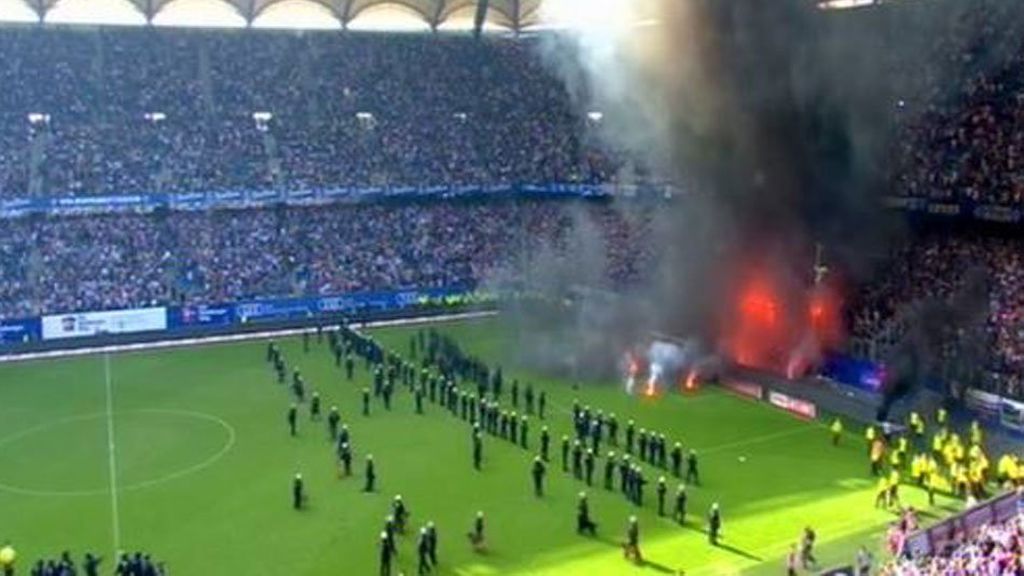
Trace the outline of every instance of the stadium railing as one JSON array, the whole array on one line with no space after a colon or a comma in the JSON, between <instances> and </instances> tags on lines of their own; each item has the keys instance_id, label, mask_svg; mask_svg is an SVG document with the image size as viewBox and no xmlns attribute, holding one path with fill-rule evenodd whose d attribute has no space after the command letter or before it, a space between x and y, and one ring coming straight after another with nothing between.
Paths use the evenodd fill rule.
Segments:
<instances>
[{"instance_id":1,"label":"stadium railing","mask_svg":"<svg viewBox=\"0 0 1024 576\"><path fill-rule=\"evenodd\" d=\"M144 193L100 196L90 195L12 198L0 199L0 217L8 218L37 214L55 215L130 212L148 213L158 210L175 210L192 211L218 209L267 208L282 205L297 206L320 205L388 200L409 200L435 198L484 198L507 197L538 198L604 198L616 196L633 197L640 195L660 197L671 196L677 189L666 184L645 184L641 185L564 183L534 184L521 183L496 185L420 186L343 187L283 190L235 190L170 194Z\"/></svg>"},{"instance_id":2,"label":"stadium railing","mask_svg":"<svg viewBox=\"0 0 1024 576\"><path fill-rule=\"evenodd\" d=\"M992 498L956 515L934 525L911 534L907 540L905 552L911 558L918 559L932 555L945 553L952 546L965 539L985 525L1006 522L1021 511L1021 496L1015 490Z\"/></svg>"},{"instance_id":3,"label":"stadium railing","mask_svg":"<svg viewBox=\"0 0 1024 576\"><path fill-rule=\"evenodd\" d=\"M299 298L262 299L206 305L158 307L118 310L76 312L13 320L0 320L0 356L33 352L209 337L231 334L262 333L353 322L358 323L416 317L429 317L469 311L493 309L495 302L494 296L460 287L432 289L418 289Z\"/></svg>"},{"instance_id":4,"label":"stadium railing","mask_svg":"<svg viewBox=\"0 0 1024 576\"><path fill-rule=\"evenodd\" d=\"M947 218L959 218L972 219L996 223L1017 225L1024 222L1024 210L1015 207L984 203L971 200L965 200L958 202L947 202L931 200L919 197L890 196L885 199L885 204L891 208L902 210L911 213L925 214Z\"/></svg>"}]
</instances>

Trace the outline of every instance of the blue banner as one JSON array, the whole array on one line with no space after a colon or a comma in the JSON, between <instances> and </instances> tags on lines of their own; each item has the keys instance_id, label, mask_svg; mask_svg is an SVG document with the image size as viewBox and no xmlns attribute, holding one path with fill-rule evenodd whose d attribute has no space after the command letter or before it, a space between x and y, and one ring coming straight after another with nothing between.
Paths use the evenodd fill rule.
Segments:
<instances>
[{"instance_id":1,"label":"blue banner","mask_svg":"<svg viewBox=\"0 0 1024 576\"><path fill-rule=\"evenodd\" d=\"M168 327L172 329L178 327L199 325L204 326L229 326L235 322L235 309L233 304L217 305L205 305L199 305L168 308Z\"/></svg>"},{"instance_id":2,"label":"blue banner","mask_svg":"<svg viewBox=\"0 0 1024 576\"><path fill-rule=\"evenodd\" d=\"M168 309L168 324L170 328L189 326L225 326L258 322L300 320L333 315L352 315L364 312L375 312L399 310L429 303L443 302L447 299L467 297L468 291L461 288L443 288L439 289L422 289L323 296L319 297L262 299L215 305L196 305Z\"/></svg>"},{"instance_id":3,"label":"blue banner","mask_svg":"<svg viewBox=\"0 0 1024 576\"><path fill-rule=\"evenodd\" d=\"M844 384L870 392L880 392L884 376L884 372L881 366L870 361L840 354L827 354L822 371L822 375Z\"/></svg>"},{"instance_id":4,"label":"blue banner","mask_svg":"<svg viewBox=\"0 0 1024 576\"><path fill-rule=\"evenodd\" d=\"M515 185L496 185L422 186L378 187L278 190L240 190L170 194L133 194L106 196L94 195L0 199L0 217L16 217L32 214L105 213L126 211L147 212L162 208L176 210L202 210L228 208L267 207L282 203L296 206L395 198L464 198L506 196L591 198L635 195L639 192L648 192L662 196L671 195L675 188L665 185L642 185L575 184Z\"/></svg>"},{"instance_id":5,"label":"blue banner","mask_svg":"<svg viewBox=\"0 0 1024 576\"><path fill-rule=\"evenodd\" d=\"M219 304L205 304L142 310L95 311L47 316L51 332L58 326L65 331L72 330L74 334L87 336L114 332L106 329L97 330L95 334L81 334L80 322L69 324L67 320L147 314L146 319L159 330L173 331L188 328L227 328L251 323L293 321L398 311L431 305L446 306L479 303L492 298L460 287L416 289L307 297L258 299ZM0 345L11 345L44 340L44 320L38 317L15 320L0 320ZM159 309L159 319L153 319L151 313ZM51 334L49 338L64 336Z\"/></svg>"},{"instance_id":6,"label":"blue banner","mask_svg":"<svg viewBox=\"0 0 1024 576\"><path fill-rule=\"evenodd\" d=\"M1024 211L1016 207L981 203L967 199L957 202L946 202L917 197L908 197L893 196L885 198L885 204L889 207L913 213L918 213L955 218L964 218L1010 224L1018 224L1024 221Z\"/></svg>"},{"instance_id":7,"label":"blue banner","mask_svg":"<svg viewBox=\"0 0 1024 576\"><path fill-rule=\"evenodd\" d=\"M39 318L19 320L0 320L0 345L5 344L13 344L24 343L32 341L37 341L41 339L41 322Z\"/></svg>"}]
</instances>

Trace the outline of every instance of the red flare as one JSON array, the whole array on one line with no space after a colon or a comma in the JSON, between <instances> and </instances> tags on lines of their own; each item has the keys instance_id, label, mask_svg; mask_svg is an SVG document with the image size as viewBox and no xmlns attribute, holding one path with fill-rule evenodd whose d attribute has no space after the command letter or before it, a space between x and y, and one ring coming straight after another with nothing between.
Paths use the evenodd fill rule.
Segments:
<instances>
[{"instance_id":1,"label":"red flare","mask_svg":"<svg viewBox=\"0 0 1024 576\"><path fill-rule=\"evenodd\" d=\"M697 385L697 374L696 370L690 370L686 378L685 383L685 389L689 391L695 390Z\"/></svg>"}]
</instances>

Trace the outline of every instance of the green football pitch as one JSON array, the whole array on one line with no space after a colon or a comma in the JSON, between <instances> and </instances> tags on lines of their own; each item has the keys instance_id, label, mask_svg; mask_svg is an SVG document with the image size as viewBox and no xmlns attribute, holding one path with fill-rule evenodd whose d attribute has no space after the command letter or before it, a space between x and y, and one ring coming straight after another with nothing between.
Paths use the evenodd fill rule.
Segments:
<instances>
[{"instance_id":1,"label":"green football pitch","mask_svg":"<svg viewBox=\"0 0 1024 576\"><path fill-rule=\"evenodd\" d=\"M881 532L894 516L872 508L874 483L868 475L863 442L852 434L834 448L824 427L713 388L652 399L627 397L616 382L566 382L518 369L509 358L510 337L499 319L435 324L480 357L503 363L505 375L548 391L548 419L530 421L531 448L535 448L541 424L549 426L554 439L545 498L534 498L529 471L533 453L485 435L483 471L473 471L468 424L427 402L425 415L415 415L412 396L400 389L390 413L375 403L370 417L360 415L360 392L371 380L360 362L352 383L334 366L324 341L305 353L298 337L280 342L290 367L298 367L328 407L336 403L351 431L355 454L354 477L339 480L324 422L311 422L303 411L298 438L289 437L284 414L291 398L264 361L265 341L91 356L0 365L0 541L9 540L18 548L20 571L27 573L30 559L90 551L106 556L109 571L114 550L144 550L166 563L170 574L192 576L229 574L308 576L377 574L377 540L392 498L400 493L412 512L410 524L415 528L432 519L439 529L440 574L564 575L781 573L785 554L807 525L818 531L822 564L848 563L862 542L878 553ZM703 485L690 488L690 522L682 527L658 515L651 481L642 510L633 507L618 493L587 487L559 469L557 440L571 431L567 408L575 400L662 433L699 453ZM638 567L623 560L620 543L630 514L638 515L646 564ZM575 501L587 488L599 537L589 539L575 534ZM722 504L725 546L711 548L703 531L705 515L712 501ZM404 355L416 327L392 327L373 331L382 344ZM487 515L487 549L474 553L465 536L478 509ZM400 537L396 573L415 574L415 534ZM379 492L362 494L362 461L370 453L377 463ZM301 471L310 496L307 509L291 510L291 478ZM924 493L907 488L904 499L926 509ZM649 482L659 473L645 466Z\"/></svg>"}]
</instances>

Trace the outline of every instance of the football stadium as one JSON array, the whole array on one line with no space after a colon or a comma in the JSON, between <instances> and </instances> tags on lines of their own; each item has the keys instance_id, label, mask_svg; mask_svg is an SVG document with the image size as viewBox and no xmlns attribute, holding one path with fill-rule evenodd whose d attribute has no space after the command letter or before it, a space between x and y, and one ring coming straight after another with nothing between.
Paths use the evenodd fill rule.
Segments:
<instances>
[{"instance_id":1,"label":"football stadium","mask_svg":"<svg viewBox=\"0 0 1024 576\"><path fill-rule=\"evenodd\" d=\"M993 0L0 0L0 576L439 575L479 576L760 575L1024 575L1024 3Z\"/></svg>"}]
</instances>

